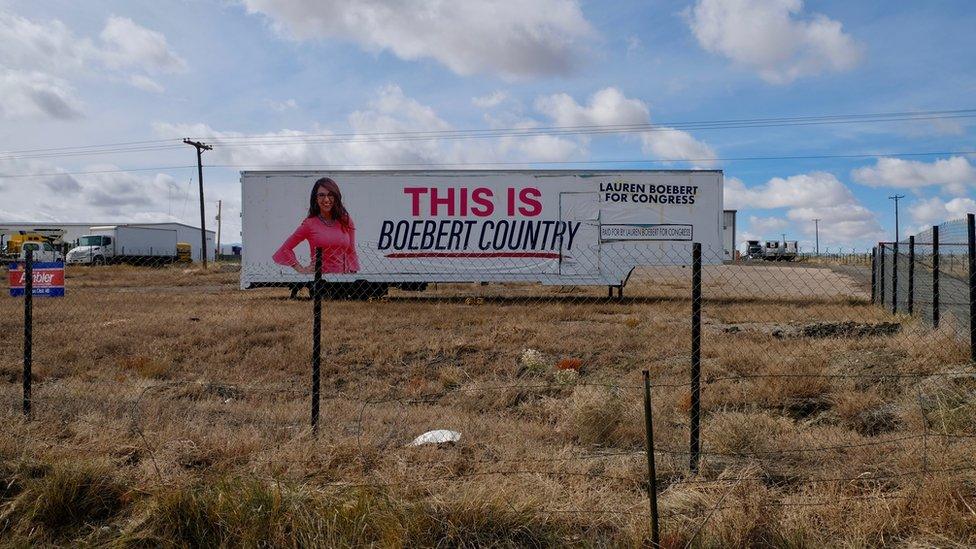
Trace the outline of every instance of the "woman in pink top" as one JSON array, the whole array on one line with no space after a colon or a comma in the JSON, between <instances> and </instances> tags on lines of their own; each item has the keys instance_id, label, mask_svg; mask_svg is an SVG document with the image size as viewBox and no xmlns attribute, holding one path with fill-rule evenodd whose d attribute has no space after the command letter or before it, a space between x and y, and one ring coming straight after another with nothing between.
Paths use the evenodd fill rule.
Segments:
<instances>
[{"instance_id":1,"label":"woman in pink top","mask_svg":"<svg viewBox=\"0 0 976 549\"><path fill-rule=\"evenodd\" d=\"M322 248L322 273L356 273L359 269L359 265L355 240L355 227L348 212L343 205L340 191L336 183L330 178L325 177L316 181L311 190L308 214L292 235L287 238L273 256L273 260L278 264L291 267L299 273L310 274L314 273L315 248ZM312 263L307 266L300 264L293 250L301 241L308 241Z\"/></svg>"}]
</instances>

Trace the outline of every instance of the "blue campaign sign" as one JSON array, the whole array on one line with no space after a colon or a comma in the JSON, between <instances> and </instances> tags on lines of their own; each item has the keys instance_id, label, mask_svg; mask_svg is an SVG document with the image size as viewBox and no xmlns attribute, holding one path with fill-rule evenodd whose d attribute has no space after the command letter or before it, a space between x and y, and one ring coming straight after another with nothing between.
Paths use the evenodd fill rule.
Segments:
<instances>
[{"instance_id":1,"label":"blue campaign sign","mask_svg":"<svg viewBox=\"0 0 976 549\"><path fill-rule=\"evenodd\" d=\"M32 295L40 297L64 297L65 291L64 262L39 262L33 264L32 275ZM25 272L23 263L10 263L8 272L9 290L11 297L22 297L25 293Z\"/></svg>"}]
</instances>

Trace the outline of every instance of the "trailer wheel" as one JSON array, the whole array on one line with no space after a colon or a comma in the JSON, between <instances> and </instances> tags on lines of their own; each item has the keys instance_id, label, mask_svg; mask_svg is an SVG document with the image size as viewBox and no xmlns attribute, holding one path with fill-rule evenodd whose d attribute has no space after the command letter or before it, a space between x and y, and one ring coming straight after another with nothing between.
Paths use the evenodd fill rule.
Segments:
<instances>
[{"instance_id":1,"label":"trailer wheel","mask_svg":"<svg viewBox=\"0 0 976 549\"><path fill-rule=\"evenodd\" d=\"M369 298L380 298L386 296L388 292L388 284L384 283L371 283L370 293Z\"/></svg>"},{"instance_id":2,"label":"trailer wheel","mask_svg":"<svg viewBox=\"0 0 976 549\"><path fill-rule=\"evenodd\" d=\"M339 299L364 300L379 298L385 296L388 290L388 284L382 283L369 282L364 280L360 280L352 283L346 283L336 289L338 289Z\"/></svg>"}]
</instances>

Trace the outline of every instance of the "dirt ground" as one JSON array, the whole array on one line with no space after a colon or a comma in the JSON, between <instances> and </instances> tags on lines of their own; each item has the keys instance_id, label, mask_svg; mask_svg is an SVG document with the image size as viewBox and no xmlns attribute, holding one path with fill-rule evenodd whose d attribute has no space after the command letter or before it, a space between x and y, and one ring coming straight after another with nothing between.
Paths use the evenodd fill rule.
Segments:
<instances>
[{"instance_id":1,"label":"dirt ground","mask_svg":"<svg viewBox=\"0 0 976 549\"><path fill-rule=\"evenodd\" d=\"M634 273L622 299L606 299L606 289L529 285L437 285L422 293L399 292L368 302L331 300L323 305L321 429L310 431L311 301L287 299L287 289L238 290L235 272L119 267L69 269L67 298L35 301L33 412L30 420L21 416L22 300L0 297L0 418L9 434L0 441L0 536L21 544L301 545L311 539L327 545L641 546L650 540L641 370L650 371L662 533L667 546L858 546L894 543L936 545L976 543L976 470L971 465L976 389L961 334L951 320L935 331L915 319L873 306L855 280L826 268L783 265L705 267L702 348L702 459L698 473L689 471L691 325L690 268L649 269ZM433 429L456 430L462 438L453 444L410 446L415 437ZM63 505L80 510L73 514L56 513Z\"/></svg>"}]
</instances>

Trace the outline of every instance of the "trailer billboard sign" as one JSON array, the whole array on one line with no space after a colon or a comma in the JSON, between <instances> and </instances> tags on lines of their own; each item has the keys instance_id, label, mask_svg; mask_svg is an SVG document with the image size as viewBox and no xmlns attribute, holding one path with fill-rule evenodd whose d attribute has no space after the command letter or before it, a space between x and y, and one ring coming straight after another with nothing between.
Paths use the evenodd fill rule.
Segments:
<instances>
[{"instance_id":1,"label":"trailer billboard sign","mask_svg":"<svg viewBox=\"0 0 976 549\"><path fill-rule=\"evenodd\" d=\"M699 242L707 249L721 250L722 171L534 171L432 171L242 172L242 236L244 249L241 282L245 289L253 284L301 282L311 277L301 269L311 263L309 245L300 238L318 230L325 236L329 231L315 223L302 229L314 197L309 196L315 182L325 176L335 181L355 230L355 270L350 260L343 259L345 268L327 269L326 279L335 281L422 282L533 281L554 284L620 284L634 266L690 264L691 242ZM283 247L293 247L295 255L280 255Z\"/></svg>"},{"instance_id":2,"label":"trailer billboard sign","mask_svg":"<svg viewBox=\"0 0 976 549\"><path fill-rule=\"evenodd\" d=\"M38 262L33 264L32 281L32 296L41 297L64 297L65 291L64 262ZM10 263L8 271L9 295L13 297L22 297L25 293L25 271L23 263Z\"/></svg>"}]
</instances>

